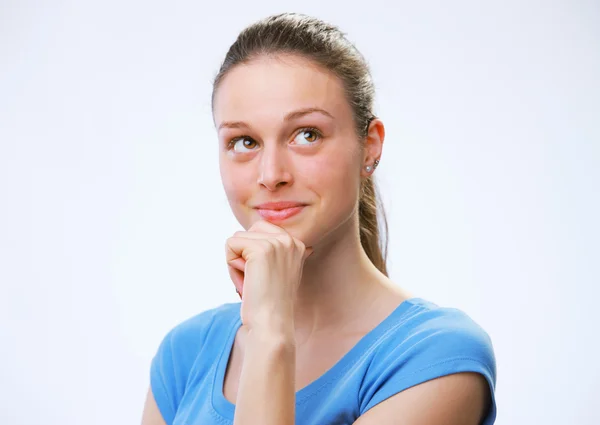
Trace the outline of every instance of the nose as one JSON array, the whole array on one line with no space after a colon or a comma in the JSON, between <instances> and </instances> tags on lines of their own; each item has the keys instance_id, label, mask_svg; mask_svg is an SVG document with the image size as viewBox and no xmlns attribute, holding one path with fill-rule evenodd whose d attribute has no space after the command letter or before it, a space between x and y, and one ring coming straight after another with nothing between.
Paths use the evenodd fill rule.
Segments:
<instances>
[{"instance_id":1,"label":"nose","mask_svg":"<svg viewBox=\"0 0 600 425\"><path fill-rule=\"evenodd\" d=\"M262 150L259 164L259 171L258 184L264 187L270 191L275 191L281 186L291 185L292 181L292 176L288 154L285 147L277 145L266 146Z\"/></svg>"}]
</instances>

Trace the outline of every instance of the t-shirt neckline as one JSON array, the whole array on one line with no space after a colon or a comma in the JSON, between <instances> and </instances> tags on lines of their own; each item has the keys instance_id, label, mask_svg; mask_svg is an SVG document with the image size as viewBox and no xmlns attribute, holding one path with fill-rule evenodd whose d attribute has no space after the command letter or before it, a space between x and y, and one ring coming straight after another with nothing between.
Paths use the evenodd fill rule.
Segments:
<instances>
[{"instance_id":1,"label":"t-shirt neckline","mask_svg":"<svg viewBox=\"0 0 600 425\"><path fill-rule=\"evenodd\" d=\"M366 353L373 343L398 323L397 319L414 305L425 302L425 300L416 297L404 300L379 324L366 334L339 360L335 364L316 379L296 392L296 405L301 404L321 389L326 384L337 377L354 364ZM242 323L239 313L240 302L234 316L221 353L217 362L212 385L212 407L223 418L234 421L235 405L225 398L223 391L224 378L226 369L231 353L236 334Z\"/></svg>"}]
</instances>

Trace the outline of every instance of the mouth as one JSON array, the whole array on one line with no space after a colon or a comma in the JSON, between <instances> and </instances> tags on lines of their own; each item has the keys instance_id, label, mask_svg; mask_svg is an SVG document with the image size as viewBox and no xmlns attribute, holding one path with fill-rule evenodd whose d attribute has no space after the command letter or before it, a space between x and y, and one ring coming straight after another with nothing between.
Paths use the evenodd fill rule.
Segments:
<instances>
[{"instance_id":1,"label":"mouth","mask_svg":"<svg viewBox=\"0 0 600 425\"><path fill-rule=\"evenodd\" d=\"M256 209L259 215L266 220L273 222L278 221L282 221L294 216L302 211L306 205L299 204L291 205L268 205L259 205Z\"/></svg>"}]
</instances>

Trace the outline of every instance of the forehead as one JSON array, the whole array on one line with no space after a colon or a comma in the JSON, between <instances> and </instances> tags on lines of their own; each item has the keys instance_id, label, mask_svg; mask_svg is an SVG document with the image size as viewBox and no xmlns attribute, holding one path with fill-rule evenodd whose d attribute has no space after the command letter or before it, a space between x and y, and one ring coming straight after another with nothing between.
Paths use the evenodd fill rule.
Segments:
<instances>
[{"instance_id":1,"label":"forehead","mask_svg":"<svg viewBox=\"0 0 600 425\"><path fill-rule=\"evenodd\" d=\"M337 119L349 113L349 106L346 100L342 83L338 77L313 62L298 56L279 56L277 57L260 57L246 64L240 64L231 69L222 81L215 95L214 112L215 123L231 120L250 120L262 117L273 119L281 118L290 111L303 108L316 107L327 110Z\"/></svg>"}]
</instances>

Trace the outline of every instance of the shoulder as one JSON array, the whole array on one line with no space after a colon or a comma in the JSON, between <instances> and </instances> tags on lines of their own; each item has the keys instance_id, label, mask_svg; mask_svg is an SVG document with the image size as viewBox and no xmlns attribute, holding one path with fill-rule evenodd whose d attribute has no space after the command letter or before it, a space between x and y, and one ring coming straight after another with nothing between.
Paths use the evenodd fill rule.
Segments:
<instances>
[{"instance_id":1,"label":"shoulder","mask_svg":"<svg viewBox=\"0 0 600 425\"><path fill-rule=\"evenodd\" d=\"M204 311L185 320L174 326L163 338L160 344L156 357L161 356L171 356L176 355L179 363L183 366L190 366L194 359L203 349L207 340L213 335L219 336L223 334L223 329L233 323L239 316L240 303L228 303L217 307Z\"/></svg>"},{"instance_id":2,"label":"shoulder","mask_svg":"<svg viewBox=\"0 0 600 425\"><path fill-rule=\"evenodd\" d=\"M166 423L171 423L184 394L191 371L197 368L209 367L221 346L221 342L227 333L226 331L238 319L240 303L228 303L215 308L209 309L185 320L173 327L163 338L151 362L150 383L153 395L157 405Z\"/></svg>"},{"instance_id":3,"label":"shoulder","mask_svg":"<svg viewBox=\"0 0 600 425\"><path fill-rule=\"evenodd\" d=\"M204 341L198 337L206 336L215 328L219 328L226 325L239 316L240 303L227 303L211 309L206 310L189 318L184 320L176 325L165 335L165 339L169 339L172 343L182 344L191 343L200 344Z\"/></svg>"},{"instance_id":4,"label":"shoulder","mask_svg":"<svg viewBox=\"0 0 600 425\"><path fill-rule=\"evenodd\" d=\"M369 362L370 364L361 394L361 413L362 413L394 394L419 384L436 378L461 372L473 372L485 378L492 392L496 381L496 364L492 342L487 332L466 313L456 308L441 307L431 302L418 298L405 301L407 307L395 319L392 326L378 341Z\"/></svg>"},{"instance_id":5,"label":"shoulder","mask_svg":"<svg viewBox=\"0 0 600 425\"><path fill-rule=\"evenodd\" d=\"M404 302L408 304L402 315L397 317L389 331L379 339L375 355L379 357L401 356L407 360L411 359L415 361L415 367L425 367L440 361L446 361L457 358L467 358L484 363L489 367L495 366L495 362L492 342L487 332L466 313L456 308L441 307L431 302L418 298L413 298Z\"/></svg>"}]
</instances>

